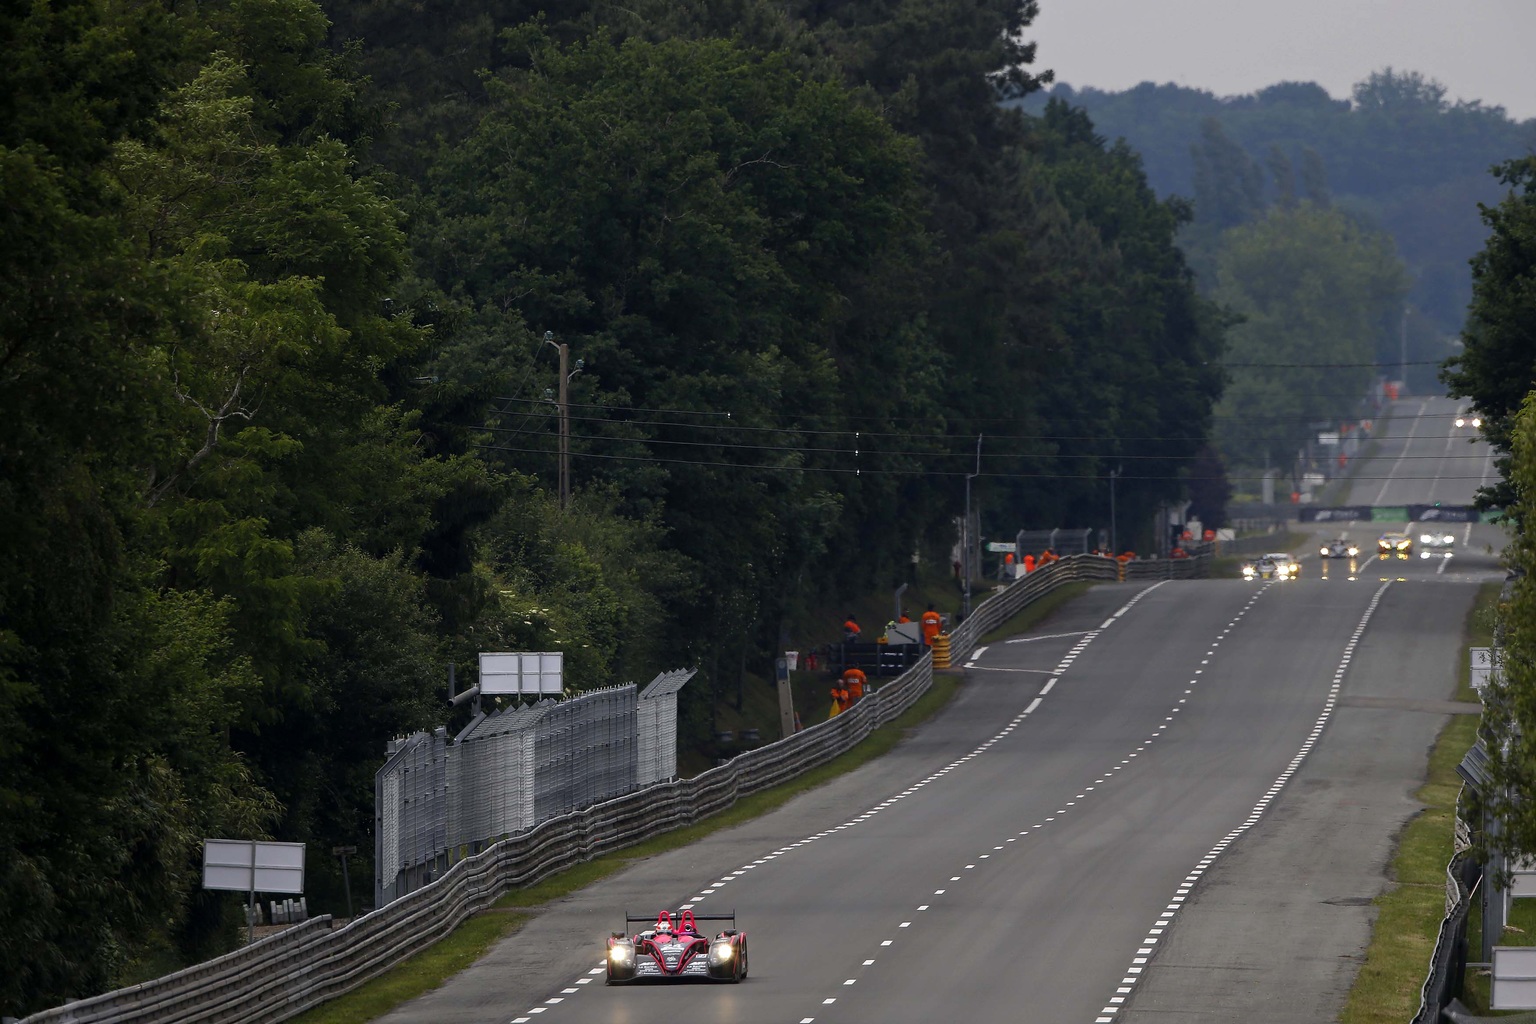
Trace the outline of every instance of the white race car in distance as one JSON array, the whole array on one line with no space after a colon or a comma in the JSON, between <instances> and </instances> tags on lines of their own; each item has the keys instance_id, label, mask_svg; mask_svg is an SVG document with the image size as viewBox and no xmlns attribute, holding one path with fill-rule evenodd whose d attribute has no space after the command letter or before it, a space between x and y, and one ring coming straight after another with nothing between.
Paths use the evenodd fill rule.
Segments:
<instances>
[{"instance_id":1,"label":"white race car in distance","mask_svg":"<svg viewBox=\"0 0 1536 1024\"><path fill-rule=\"evenodd\" d=\"M1342 538L1338 538L1325 543L1320 549L1320 555L1325 558L1356 558L1360 552L1357 545Z\"/></svg>"}]
</instances>

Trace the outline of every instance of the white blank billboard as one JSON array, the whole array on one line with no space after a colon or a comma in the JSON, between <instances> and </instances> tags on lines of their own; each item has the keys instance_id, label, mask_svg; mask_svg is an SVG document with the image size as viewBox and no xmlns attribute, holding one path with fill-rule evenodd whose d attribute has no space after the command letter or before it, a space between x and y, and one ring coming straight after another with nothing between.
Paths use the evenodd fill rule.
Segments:
<instances>
[{"instance_id":1,"label":"white blank billboard","mask_svg":"<svg viewBox=\"0 0 1536 1024\"><path fill-rule=\"evenodd\" d=\"M1536 1008L1536 947L1516 947L1494 946L1493 951L1493 967L1490 1000L1492 1009L1500 1010Z\"/></svg>"},{"instance_id":2,"label":"white blank billboard","mask_svg":"<svg viewBox=\"0 0 1536 1024\"><path fill-rule=\"evenodd\" d=\"M558 696L563 692L563 652L543 652L539 653L483 653L479 654L480 674L480 694L485 695L509 695Z\"/></svg>"},{"instance_id":3,"label":"white blank billboard","mask_svg":"<svg viewBox=\"0 0 1536 1024\"><path fill-rule=\"evenodd\" d=\"M204 839L204 889L268 893L302 893L304 889L304 866L305 844L242 840Z\"/></svg>"}]
</instances>

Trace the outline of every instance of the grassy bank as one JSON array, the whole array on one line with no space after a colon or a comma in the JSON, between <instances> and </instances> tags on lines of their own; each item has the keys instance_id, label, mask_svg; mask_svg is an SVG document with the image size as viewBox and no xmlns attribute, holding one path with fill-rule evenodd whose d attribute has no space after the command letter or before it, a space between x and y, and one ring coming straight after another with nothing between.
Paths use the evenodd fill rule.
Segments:
<instances>
[{"instance_id":1,"label":"grassy bank","mask_svg":"<svg viewBox=\"0 0 1536 1024\"><path fill-rule=\"evenodd\" d=\"M1452 836L1456 799L1462 783L1454 768L1476 739L1477 716L1459 714L1445 726L1431 751L1426 782L1415 795L1426 806L1403 829L1390 868L1394 886L1374 901L1378 912L1366 958L1339 1019L1342 1024L1401 1024L1415 1015L1445 907L1445 868L1453 854ZM1464 642L1456 700L1477 701L1468 681L1467 647L1491 645L1493 610L1501 585L1493 582L1481 587L1463 628Z\"/></svg>"}]
</instances>

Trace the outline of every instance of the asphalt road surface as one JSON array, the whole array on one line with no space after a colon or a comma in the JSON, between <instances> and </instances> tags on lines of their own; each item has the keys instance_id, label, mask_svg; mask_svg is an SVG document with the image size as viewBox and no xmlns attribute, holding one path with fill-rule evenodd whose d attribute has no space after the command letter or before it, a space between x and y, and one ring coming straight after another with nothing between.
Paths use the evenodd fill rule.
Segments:
<instances>
[{"instance_id":1,"label":"asphalt road surface","mask_svg":"<svg viewBox=\"0 0 1536 1024\"><path fill-rule=\"evenodd\" d=\"M1099 586L1033 633L975 651L957 701L886 756L751 823L645 861L554 906L446 985L383 1018L392 1022L651 1022L670 1019L741 1022L1012 1021L1313 1021L1333 1019L1359 966L1394 835L1411 814L1428 747L1450 712L1463 617L1479 581L1502 577L1495 559L1464 544L1453 559L1362 560L1321 577L1315 555L1296 582L1187 581ZM604 936L631 914L687 906L701 913L734 912L750 943L750 975L743 983L605 987L600 966ZM1433 405L1399 404L1398 440L1379 444L1382 460L1410 453L1429 436ZM1432 461L1403 459L1419 487L1434 479Z\"/></svg>"}]
</instances>

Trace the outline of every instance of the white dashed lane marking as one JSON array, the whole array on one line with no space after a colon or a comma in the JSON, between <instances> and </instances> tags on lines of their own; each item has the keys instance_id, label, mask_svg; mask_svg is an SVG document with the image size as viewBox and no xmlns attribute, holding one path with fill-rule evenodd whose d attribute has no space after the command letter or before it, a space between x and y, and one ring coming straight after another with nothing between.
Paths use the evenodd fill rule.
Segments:
<instances>
[{"instance_id":1,"label":"white dashed lane marking","mask_svg":"<svg viewBox=\"0 0 1536 1024\"><path fill-rule=\"evenodd\" d=\"M897 794L837 826L811 835L772 851L715 881L678 909L692 909L748 870L854 826L885 810L984 753L1001 739L1007 736L1040 707L1043 697L1051 692L1057 680L1103 629L1043 637L1023 638L1027 640L1079 637L1078 641L1063 657L1056 668L1050 671L1052 678L1026 708L1009 721L1003 729L968 753ZM1160 582L1139 592L1128 601L1105 623L1106 628L1149 594L1164 584ZM560 997L551 997L545 1005L528 1009L527 1014L542 1014L552 1005L561 1004L565 995L576 993L578 989L566 988ZM970 654L971 663L988 649L985 645ZM1044 827L1044 822L1018 833L1021 837ZM531 1016L515 1017L512 1024L527 1024ZM606 974L606 965L590 970L591 975ZM837 1003L837 997L827 997L821 1004L827 1006ZM881 947L890 947L894 941L888 937L880 942ZM917 912L928 912L932 903L916 907ZM897 924L898 929L911 928L912 920ZM803 1017L800 1024L811 1024L815 1017ZM976 859L985 861L992 855L984 852ZM944 896L947 889L936 889L934 896ZM576 980L577 985L589 983L590 977ZM842 985L851 987L856 979L846 979ZM865 967L874 965L873 958L864 961ZM1003 845L995 845L993 851L1003 850ZM1109 778L1107 774L1095 781L1102 782ZM974 869L975 864L966 864L966 870ZM952 876L950 881L958 881L961 876ZM1017 837L1010 837L1006 842L1015 842ZM1045 822L1056 820L1054 815ZM1066 814L1063 808L1058 814Z\"/></svg>"},{"instance_id":2,"label":"white dashed lane marking","mask_svg":"<svg viewBox=\"0 0 1536 1024\"><path fill-rule=\"evenodd\" d=\"M1299 750L1241 823L1212 847L1183 880L1137 950L1119 985L1095 1018L1093 1024L1112 1024L1155 951L1156 946L1206 869L1231 845L1258 822L1299 768L1324 730L1337 703L1343 679L1355 649L1390 582L1383 584L1374 595L1346 645L1336 668L1320 714ZM1251 606L1257 594L1244 607Z\"/></svg>"}]
</instances>

